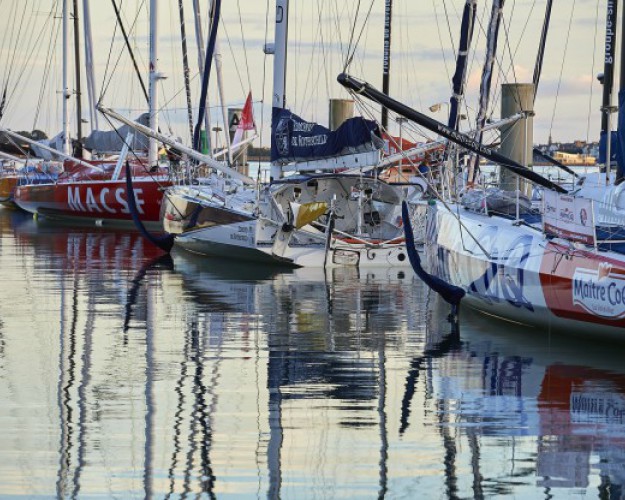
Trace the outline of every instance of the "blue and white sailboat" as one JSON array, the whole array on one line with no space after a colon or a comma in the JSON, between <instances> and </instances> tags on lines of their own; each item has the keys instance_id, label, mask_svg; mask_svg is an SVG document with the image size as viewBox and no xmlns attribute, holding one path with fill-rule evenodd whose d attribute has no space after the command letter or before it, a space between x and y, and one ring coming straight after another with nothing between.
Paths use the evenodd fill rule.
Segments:
<instances>
[{"instance_id":1,"label":"blue and white sailboat","mask_svg":"<svg viewBox=\"0 0 625 500\"><path fill-rule=\"evenodd\" d=\"M577 334L625 340L625 254L614 239L605 240L596 210L597 199L567 192L563 188L469 136L434 120L385 95L370 85L343 73L338 80L356 95L370 99L438 134L462 148L486 159L544 189L543 209L538 213L523 209L518 193L511 193L509 210L493 211L486 193L482 192L483 203L472 206L462 203L458 195L443 197L440 193L427 205L427 220L425 232L413 233L409 212L404 213L408 251L419 275L428 280L433 276L433 288L443 293L448 302L465 304L484 313L547 331L553 328ZM425 257L431 277L421 268L419 251ZM415 237L424 242L423 249L417 249L414 243Z\"/></svg>"}]
</instances>

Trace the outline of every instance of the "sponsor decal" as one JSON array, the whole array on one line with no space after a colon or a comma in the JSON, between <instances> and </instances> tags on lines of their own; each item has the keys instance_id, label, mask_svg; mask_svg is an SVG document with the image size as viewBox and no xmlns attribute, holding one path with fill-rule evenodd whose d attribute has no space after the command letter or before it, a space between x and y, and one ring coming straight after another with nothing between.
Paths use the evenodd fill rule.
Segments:
<instances>
[{"instance_id":1,"label":"sponsor decal","mask_svg":"<svg viewBox=\"0 0 625 500\"><path fill-rule=\"evenodd\" d=\"M573 277L572 296L574 305L579 305L588 312L601 317L611 319L618 319L625 318L625 276L612 273L612 265L608 263L601 263L597 270L580 268L576 269Z\"/></svg>"},{"instance_id":2,"label":"sponsor decal","mask_svg":"<svg viewBox=\"0 0 625 500\"><path fill-rule=\"evenodd\" d=\"M591 199L580 198L548 191L544 193L543 202L543 219L544 231L550 236L560 237L590 245L594 245L595 241L595 231L592 223L593 215L593 205Z\"/></svg>"}]
</instances>

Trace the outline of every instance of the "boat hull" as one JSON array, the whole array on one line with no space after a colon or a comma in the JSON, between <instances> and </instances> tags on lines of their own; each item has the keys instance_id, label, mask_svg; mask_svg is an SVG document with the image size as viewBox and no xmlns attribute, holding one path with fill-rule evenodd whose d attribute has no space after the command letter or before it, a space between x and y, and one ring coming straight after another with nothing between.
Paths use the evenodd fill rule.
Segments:
<instances>
[{"instance_id":1,"label":"boat hull","mask_svg":"<svg viewBox=\"0 0 625 500\"><path fill-rule=\"evenodd\" d=\"M435 217L436 227L428 229L436 233L435 244L426 246L426 256L437 273L449 282L464 289L467 293L463 303L482 312L515 322L534 326L543 331L556 329L587 336L599 335L625 340L625 256L614 252L605 252L576 248L563 241L549 240L539 231L530 227L515 225L513 221L464 211L459 216L463 226L458 223L457 215L446 210L439 210Z\"/></svg>"},{"instance_id":2,"label":"boat hull","mask_svg":"<svg viewBox=\"0 0 625 500\"><path fill-rule=\"evenodd\" d=\"M16 187L14 201L19 207L34 214L43 215L52 218L114 224L132 224L132 217L128 206L125 180L98 180L94 181L68 182L21 186ZM133 183L136 203L140 218L153 227L161 225L160 213L163 195L163 188L171 184L166 178L149 178L134 178Z\"/></svg>"},{"instance_id":3,"label":"boat hull","mask_svg":"<svg viewBox=\"0 0 625 500\"><path fill-rule=\"evenodd\" d=\"M344 243L335 238L327 253L324 241L318 239L316 244L309 242L305 244L289 244L278 250L275 244L268 239L265 243L257 241L256 235L271 232L275 233L279 228L269 227L255 219L235 223L201 228L178 234L175 241L176 245L196 254L295 267L356 267L360 268L389 267L410 267L404 243L379 247L364 244Z\"/></svg>"}]
</instances>

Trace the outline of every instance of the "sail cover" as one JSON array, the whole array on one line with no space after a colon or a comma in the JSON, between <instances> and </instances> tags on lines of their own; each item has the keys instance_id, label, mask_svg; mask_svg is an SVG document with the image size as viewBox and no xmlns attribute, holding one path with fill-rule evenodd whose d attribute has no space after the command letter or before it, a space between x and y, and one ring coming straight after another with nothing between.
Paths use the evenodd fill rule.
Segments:
<instances>
[{"instance_id":1,"label":"sail cover","mask_svg":"<svg viewBox=\"0 0 625 500\"><path fill-rule=\"evenodd\" d=\"M617 150L617 170L616 179L621 181L625 176L625 159L623 153L625 150L625 90L619 90L619 102L618 125L618 130L617 132L618 140L616 141L618 145Z\"/></svg>"},{"instance_id":2,"label":"sail cover","mask_svg":"<svg viewBox=\"0 0 625 500\"><path fill-rule=\"evenodd\" d=\"M312 160L365 152L382 149L384 144L377 124L373 121L358 117L346 120L335 132L314 122L308 122L286 109L274 108L272 122L271 162L283 164L292 162Z\"/></svg>"},{"instance_id":3,"label":"sail cover","mask_svg":"<svg viewBox=\"0 0 625 500\"><path fill-rule=\"evenodd\" d=\"M128 125L124 125L117 129L112 131L93 131L85 141L85 148L91 151L102 153L112 153L121 151L125 140L129 132L134 132ZM131 146L134 151L141 150L146 151L148 147L148 137L135 131ZM149 126L149 113L144 113L135 121L145 126Z\"/></svg>"}]
</instances>

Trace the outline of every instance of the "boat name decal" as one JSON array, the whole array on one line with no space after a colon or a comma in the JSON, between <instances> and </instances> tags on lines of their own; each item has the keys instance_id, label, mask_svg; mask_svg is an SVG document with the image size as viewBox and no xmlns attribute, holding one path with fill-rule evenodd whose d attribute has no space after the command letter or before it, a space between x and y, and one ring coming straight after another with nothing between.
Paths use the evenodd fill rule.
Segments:
<instances>
[{"instance_id":1,"label":"boat name decal","mask_svg":"<svg viewBox=\"0 0 625 500\"><path fill-rule=\"evenodd\" d=\"M106 187L99 190L99 194L94 195L94 191L88 186L84 192L85 195L84 204L81 198L81 190L79 186L74 187L68 186L68 205L71 210L78 212L95 212L102 213L107 212L113 214L119 213L128 214L130 213L126 199L126 193L125 188L119 187L113 190ZM146 203L141 197L143 190L140 188L134 188L137 209L140 214L145 214L142 206ZM114 208L109 205L115 202L122 208Z\"/></svg>"}]
</instances>

